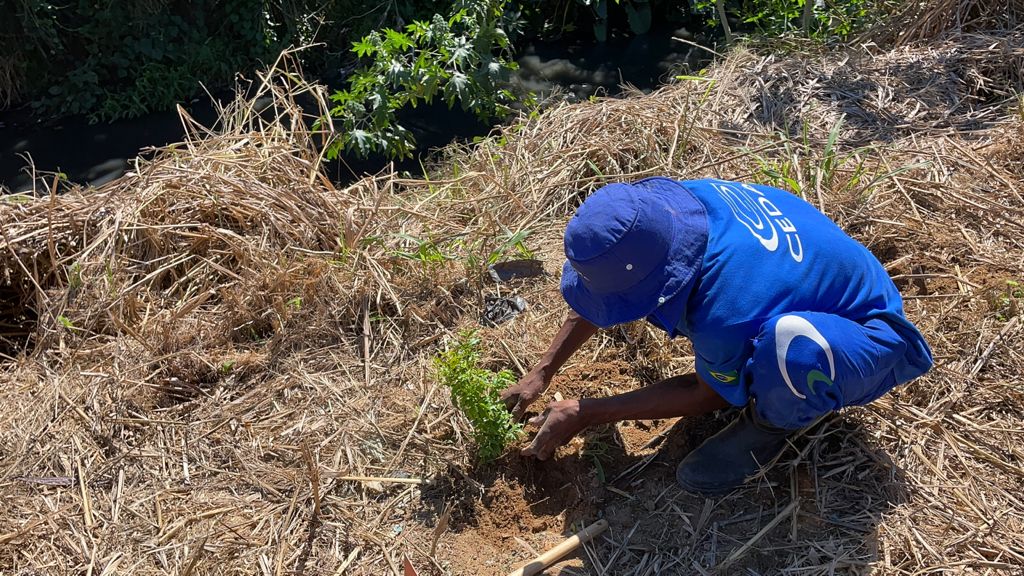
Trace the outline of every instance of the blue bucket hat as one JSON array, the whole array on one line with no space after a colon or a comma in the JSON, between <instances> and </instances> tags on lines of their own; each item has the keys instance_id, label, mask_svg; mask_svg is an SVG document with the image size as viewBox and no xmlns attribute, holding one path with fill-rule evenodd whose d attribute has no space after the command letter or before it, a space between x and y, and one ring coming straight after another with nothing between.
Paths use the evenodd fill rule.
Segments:
<instances>
[{"instance_id":1,"label":"blue bucket hat","mask_svg":"<svg viewBox=\"0 0 1024 576\"><path fill-rule=\"evenodd\" d=\"M653 178L631 183L615 183L602 187L585 200L567 226L563 243L567 260L563 267L561 291L568 305L586 320L602 328L646 317L689 285L700 269L707 243L707 218L705 208L683 184L666 178Z\"/></svg>"}]
</instances>

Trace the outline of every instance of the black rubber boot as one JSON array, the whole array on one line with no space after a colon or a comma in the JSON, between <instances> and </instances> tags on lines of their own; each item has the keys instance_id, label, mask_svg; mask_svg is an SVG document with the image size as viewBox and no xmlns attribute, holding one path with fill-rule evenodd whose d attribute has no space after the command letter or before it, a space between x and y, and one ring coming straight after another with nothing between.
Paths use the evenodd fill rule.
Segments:
<instances>
[{"instance_id":1,"label":"black rubber boot","mask_svg":"<svg viewBox=\"0 0 1024 576\"><path fill-rule=\"evenodd\" d=\"M774 427L759 419L749 404L732 423L715 435L706 440L683 459L677 469L677 481L683 489L693 493L709 496L722 495L741 485L745 479L758 471L760 467L772 460L786 444L786 438L794 431Z\"/></svg>"}]
</instances>

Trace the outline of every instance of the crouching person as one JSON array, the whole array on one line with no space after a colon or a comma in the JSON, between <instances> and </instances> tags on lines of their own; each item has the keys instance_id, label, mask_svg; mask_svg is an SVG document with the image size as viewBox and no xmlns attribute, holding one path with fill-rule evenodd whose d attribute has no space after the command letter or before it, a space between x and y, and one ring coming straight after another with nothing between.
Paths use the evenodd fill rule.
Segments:
<instances>
[{"instance_id":1,"label":"crouching person","mask_svg":"<svg viewBox=\"0 0 1024 576\"><path fill-rule=\"evenodd\" d=\"M918 330L905 318L900 294L882 266L870 252L809 204L794 195L770 187L717 180L676 181L654 177L631 184L610 184L593 193L567 225L561 291L571 311L545 354L530 372L502 395L517 417L546 390L556 372L577 349L600 329L644 318L673 337L689 337L695 353L695 373L673 377L636 391L604 398L566 400L550 403L535 421L541 427L523 455L544 459L588 426L630 419L655 419L702 414L732 405L743 408L736 420L685 457L676 471L679 484L688 491L708 495L721 494L736 487L779 453L791 433L842 407L869 403L897 385L923 375L932 365L930 350Z\"/></svg>"}]
</instances>

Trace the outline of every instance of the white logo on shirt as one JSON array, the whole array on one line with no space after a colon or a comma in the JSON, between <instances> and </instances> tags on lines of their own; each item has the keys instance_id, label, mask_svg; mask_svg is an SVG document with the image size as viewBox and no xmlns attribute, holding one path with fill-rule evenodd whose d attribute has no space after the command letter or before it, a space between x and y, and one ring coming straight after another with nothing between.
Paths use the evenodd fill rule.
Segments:
<instances>
[{"instance_id":1,"label":"white logo on shirt","mask_svg":"<svg viewBox=\"0 0 1024 576\"><path fill-rule=\"evenodd\" d=\"M726 182L714 183L710 183L730 208L738 221L746 227L765 249L772 252L776 251L780 245L779 230L785 236L790 256L798 263L803 261L803 250L801 241L795 225L760 191L747 184L736 185Z\"/></svg>"},{"instance_id":2,"label":"white logo on shirt","mask_svg":"<svg viewBox=\"0 0 1024 576\"><path fill-rule=\"evenodd\" d=\"M794 315L788 315L780 318L775 325L776 353L779 370L785 382L795 396L801 399L807 398L795 388L790 377L786 363L786 358L790 345L795 338L802 336L810 339L821 347L825 353L828 361L830 374L827 383L831 385L835 377L835 366L833 354L829 343L816 328L807 319ZM808 386L813 394L813 376L808 377Z\"/></svg>"}]
</instances>

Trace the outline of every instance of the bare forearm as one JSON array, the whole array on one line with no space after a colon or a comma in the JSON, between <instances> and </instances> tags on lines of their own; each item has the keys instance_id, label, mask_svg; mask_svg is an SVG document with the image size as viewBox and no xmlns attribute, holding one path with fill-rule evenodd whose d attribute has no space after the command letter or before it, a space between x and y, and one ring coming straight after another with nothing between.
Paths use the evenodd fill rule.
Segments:
<instances>
[{"instance_id":1,"label":"bare forearm","mask_svg":"<svg viewBox=\"0 0 1024 576\"><path fill-rule=\"evenodd\" d=\"M599 331L598 327L592 324L574 312L570 310L569 314L547 350L533 370L544 379L545 383L550 383L551 379L570 357L588 340Z\"/></svg>"},{"instance_id":2,"label":"bare forearm","mask_svg":"<svg viewBox=\"0 0 1024 576\"><path fill-rule=\"evenodd\" d=\"M598 328L570 310L569 315L554 338L548 349L534 368L520 379L516 384L505 389L501 394L501 399L516 418L521 417L529 406L545 391L550 384L554 375L572 354L581 347L583 343L597 332Z\"/></svg>"},{"instance_id":3,"label":"bare forearm","mask_svg":"<svg viewBox=\"0 0 1024 576\"><path fill-rule=\"evenodd\" d=\"M602 398L580 400L580 414L588 426L627 420L657 419L704 414L730 405L709 386L697 378L696 374L690 374L673 377L644 388L623 394Z\"/></svg>"}]
</instances>

